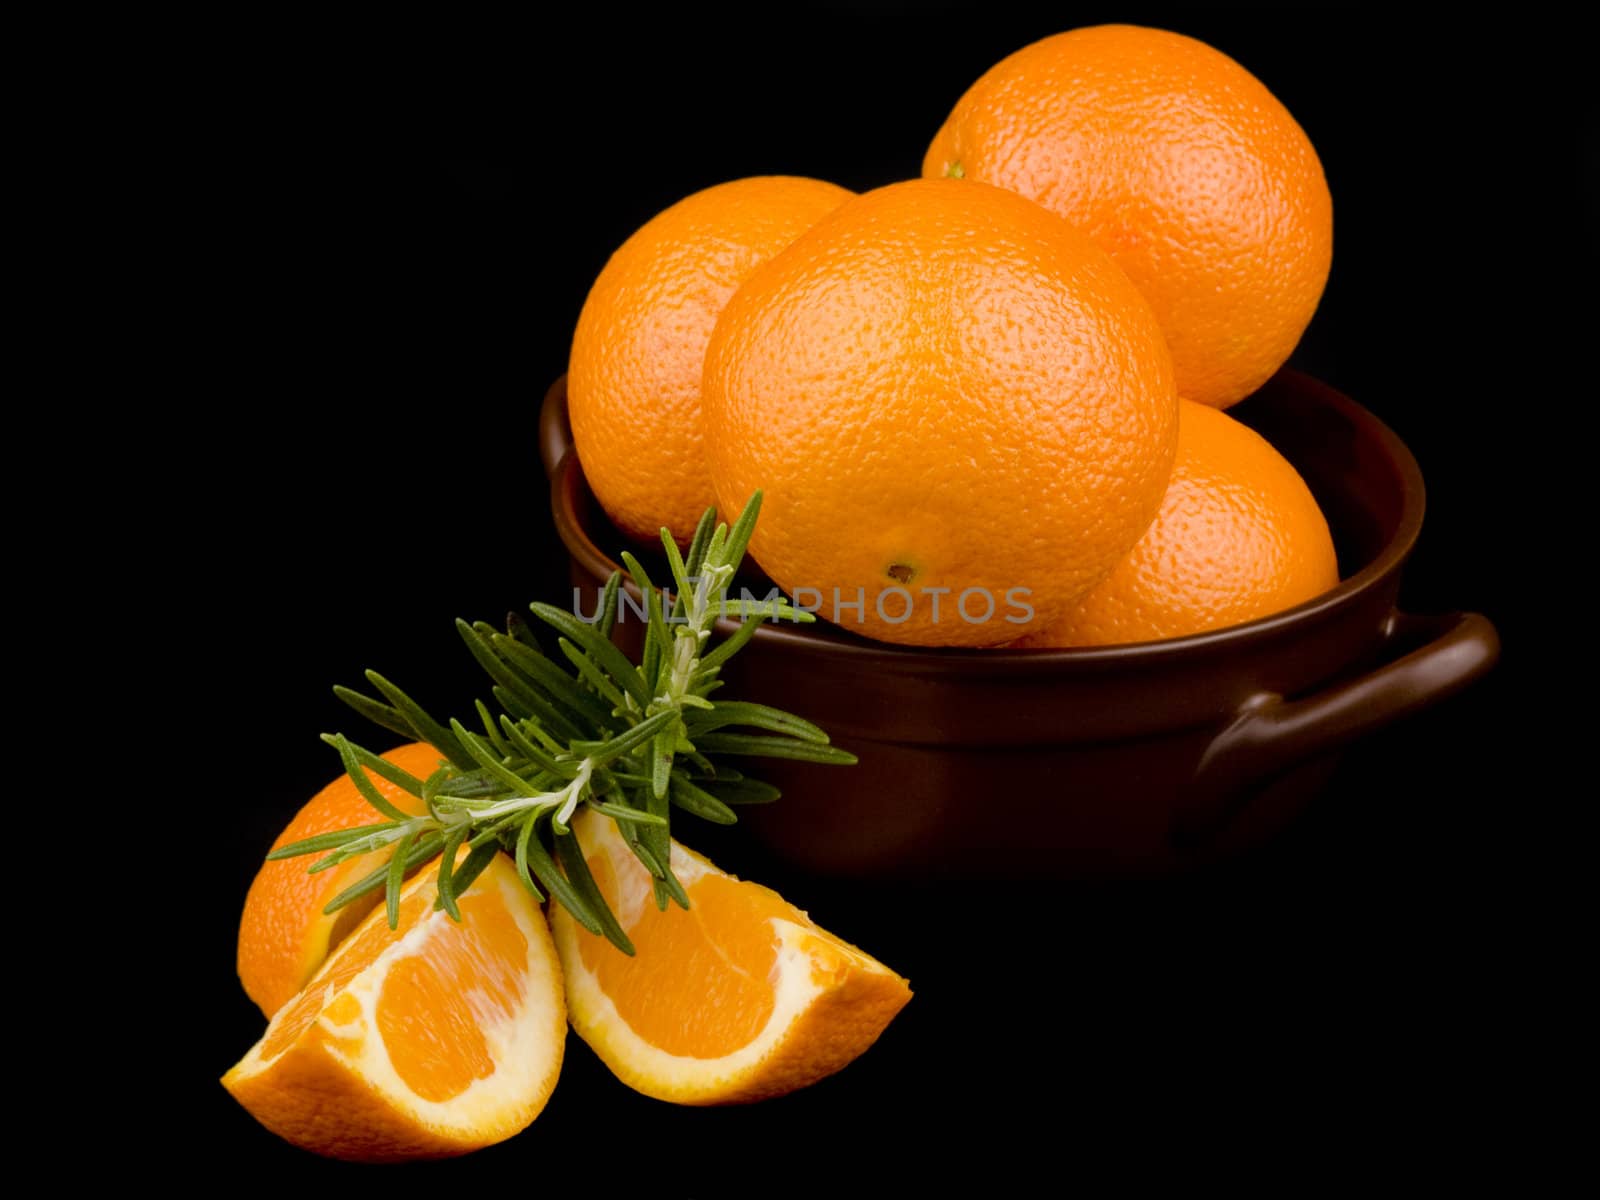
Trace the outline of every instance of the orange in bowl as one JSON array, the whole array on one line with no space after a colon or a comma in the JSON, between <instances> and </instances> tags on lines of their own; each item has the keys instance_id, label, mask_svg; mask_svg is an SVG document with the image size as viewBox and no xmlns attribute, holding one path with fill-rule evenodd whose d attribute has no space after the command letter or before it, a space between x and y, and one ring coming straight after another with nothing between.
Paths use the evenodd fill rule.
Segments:
<instances>
[{"instance_id":1,"label":"orange in bowl","mask_svg":"<svg viewBox=\"0 0 1600 1200\"><path fill-rule=\"evenodd\" d=\"M1312 493L1293 466L1260 435L1221 411L1180 401L1178 449L1173 474L1158 516L1130 554L1064 617L1017 642L1018 647L1096 646L1156 641L1220 629L1284 611L1324 593L1338 584L1337 557L1328 525Z\"/></svg>"},{"instance_id":2,"label":"orange in bowl","mask_svg":"<svg viewBox=\"0 0 1600 1200\"><path fill-rule=\"evenodd\" d=\"M1318 155L1301 126L1263 84L1230 57L1195 39L1157 29L1107 24L1058 34L1022 48L992 67L960 98L928 149L922 171L928 177L958 176L1016 190L1077 225L1124 269L1153 306L1172 351L1180 396L1223 408L1254 392L1288 359L1319 303L1332 261L1332 202Z\"/></svg>"}]
</instances>

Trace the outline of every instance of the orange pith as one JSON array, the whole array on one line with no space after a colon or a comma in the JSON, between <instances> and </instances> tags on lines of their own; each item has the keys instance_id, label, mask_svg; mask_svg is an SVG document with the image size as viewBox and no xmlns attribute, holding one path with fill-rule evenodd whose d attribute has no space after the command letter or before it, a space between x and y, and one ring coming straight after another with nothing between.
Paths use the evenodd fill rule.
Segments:
<instances>
[{"instance_id":1,"label":"orange pith","mask_svg":"<svg viewBox=\"0 0 1600 1200\"><path fill-rule=\"evenodd\" d=\"M263 862L248 892L241 919L237 951L237 969L246 992L268 1017L298 992L326 958L331 948L371 910L382 894L373 893L329 916L321 911L334 896L384 862L388 852L378 850L314 875L307 872L318 856ZM323 833L382 820L347 775L340 775L310 799L273 843L274 848ZM382 757L423 780L439 766L439 752L424 743L411 743L383 753ZM367 777L383 795L404 812L419 814L424 810L420 799L368 770Z\"/></svg>"},{"instance_id":2,"label":"orange pith","mask_svg":"<svg viewBox=\"0 0 1600 1200\"><path fill-rule=\"evenodd\" d=\"M786 176L761 176L730 181L695 193L657 215L627 239L606 264L585 301L573 339L568 376L568 405L576 449L597 499L620 528L636 538L654 542L662 525L684 542L715 497L704 459L699 417L701 377L706 344L720 310L749 273L853 193L821 180Z\"/></svg>"},{"instance_id":3,"label":"orange pith","mask_svg":"<svg viewBox=\"0 0 1600 1200\"><path fill-rule=\"evenodd\" d=\"M1332 204L1320 161L1304 131L1265 86L1235 61L1200 41L1162 30L1110 24L1054 35L1020 49L991 68L961 97L929 147L923 165L924 177L960 176L1009 188L1035 200L1079 226L1126 271L1154 307L1172 350L1180 396L1223 408L1255 390L1287 359L1317 308L1331 264Z\"/></svg>"}]
</instances>

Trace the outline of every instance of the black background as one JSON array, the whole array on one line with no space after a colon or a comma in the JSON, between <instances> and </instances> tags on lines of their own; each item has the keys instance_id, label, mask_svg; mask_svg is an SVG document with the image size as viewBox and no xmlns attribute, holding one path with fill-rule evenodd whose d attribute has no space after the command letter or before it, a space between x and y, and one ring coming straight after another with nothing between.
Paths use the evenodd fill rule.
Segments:
<instances>
[{"instance_id":1,"label":"black background","mask_svg":"<svg viewBox=\"0 0 1600 1200\"><path fill-rule=\"evenodd\" d=\"M700 187L751 173L813 174L858 190L917 174L924 147L963 88L1002 55L1050 32L1111 19L1159 25L1204 38L1254 71L1295 114L1319 150L1335 200L1335 262L1322 306L1293 361L1371 407L1412 446L1429 485L1429 515L1405 585L1412 611L1483 610L1502 628L1506 659L1488 682L1352 751L1329 793L1274 846L1223 872L1170 884L985 893L843 886L790 873L732 845L722 865L773 882L817 919L908 975L918 995L871 1053L810 1091L749 1109L695 1111L654 1104L618 1085L575 1037L550 1108L524 1136L453 1165L407 1168L433 1187L499 1176L535 1185L612 1170L658 1180L669 1195L839 1181L842 1157L908 1180L964 1166L1058 1170L1114 1155L1129 1169L1319 1139L1299 1169L1315 1175L1376 1147L1415 1167L1495 1144L1519 1059L1497 999L1521 957L1509 872L1537 850L1519 747L1540 650L1524 601L1553 487L1538 456L1586 399L1572 380L1584 339L1562 280L1593 267L1595 227L1578 198L1593 183L1593 126L1580 127L1562 31L1546 22L1472 25L1360 9L1057 5L1042 13L954 4L806 7L763 16L591 17L416 61L350 60L384 81L304 94L293 72L267 73L252 123L269 134L252 153L221 144L202 204L218 219L218 339L233 363L217 398L248 420L219 426L218 449L162 500L189 581L182 605L207 651L186 677L189 728L231 737L225 788L204 857L206 900L185 940L202 980L185 1039L197 1062L181 1088L189 1135L262 1171L345 1174L268 1136L214 1082L264 1028L233 974L234 938L246 886L273 835L338 766L319 731L368 732L328 692L375 665L442 710L466 707L478 679L450 624L566 595L533 433L541 393L559 373L586 289L614 246L659 209ZM250 653L249 680L217 677L225 644Z\"/></svg>"}]
</instances>

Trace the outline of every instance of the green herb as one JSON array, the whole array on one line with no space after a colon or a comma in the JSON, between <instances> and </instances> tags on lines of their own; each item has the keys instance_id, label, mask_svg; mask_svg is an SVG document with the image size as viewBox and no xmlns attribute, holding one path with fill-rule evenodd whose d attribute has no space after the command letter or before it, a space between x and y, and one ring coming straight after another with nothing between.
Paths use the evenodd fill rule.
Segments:
<instances>
[{"instance_id":1,"label":"green herb","mask_svg":"<svg viewBox=\"0 0 1600 1200\"><path fill-rule=\"evenodd\" d=\"M433 745L445 764L423 781L336 733L323 738L338 751L349 776L384 821L308 838L275 850L270 859L329 852L309 869L314 872L392 845L389 860L331 900L327 913L383 887L390 927L398 923L400 888L408 872L442 854L436 906L459 921L457 900L499 849L512 855L523 883L539 901L548 893L586 927L631 955L633 948L588 872L570 825L584 805L611 819L654 881L657 904L689 903L670 867L670 820L674 807L722 825L737 819L731 806L776 800L778 790L715 760L721 755L764 756L837 764L857 761L811 722L762 704L710 699L723 666L766 618L814 619L783 601L726 601L723 596L745 553L761 505L758 491L730 529L707 510L684 557L666 529L661 536L674 583L670 609L634 555L623 553L628 573L644 599L648 620L641 663L633 665L608 638L624 599L618 572L607 581L594 624L548 604L534 603L531 613L556 633L560 660L544 653L526 621L512 614L503 633L484 623L457 622L467 647L489 676L498 712L482 701L475 703L475 729L459 720L439 722L383 675L365 673L380 699L338 686L334 691L357 712L386 729ZM426 814L412 817L393 806L369 780L366 768L425 802ZM743 619L742 629L708 652L712 626L724 615ZM454 859L462 845L471 851L458 865Z\"/></svg>"}]
</instances>

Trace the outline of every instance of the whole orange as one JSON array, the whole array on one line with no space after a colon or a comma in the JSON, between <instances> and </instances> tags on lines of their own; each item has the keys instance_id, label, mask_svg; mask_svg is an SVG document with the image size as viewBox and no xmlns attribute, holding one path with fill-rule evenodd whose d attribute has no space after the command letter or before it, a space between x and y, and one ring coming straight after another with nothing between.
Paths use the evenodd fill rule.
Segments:
<instances>
[{"instance_id":1,"label":"whole orange","mask_svg":"<svg viewBox=\"0 0 1600 1200\"><path fill-rule=\"evenodd\" d=\"M1157 518L1126 559L1062 618L1017 644L1035 647L1089 646L1147 641L1204 632L1271 615L1311 599L1338 584L1335 549L1324 516L1300 474L1263 437L1221 411L1181 401L1178 446L1172 477Z\"/></svg>"},{"instance_id":2,"label":"whole orange","mask_svg":"<svg viewBox=\"0 0 1600 1200\"><path fill-rule=\"evenodd\" d=\"M1065 32L1024 47L992 67L962 96L926 151L924 176L960 176L1015 189L1078 225L1127 272L1152 303L1171 348L1181 397L1224 408L1254 391L1287 360L1319 305L1332 258L1332 204L1320 160L1302 128L1264 85L1231 58L1195 39L1151 28L1110 25Z\"/></svg>"},{"instance_id":3,"label":"whole orange","mask_svg":"<svg viewBox=\"0 0 1600 1200\"><path fill-rule=\"evenodd\" d=\"M239 929L236 966L245 991L268 1017L297 994L345 934L384 897L380 889L330 915L321 910L337 894L387 860L388 850L377 850L313 875L308 871L319 855L263 862L248 892ZM385 820L363 797L347 774L341 774L306 803L274 842L272 849L323 833ZM380 756L423 780L442 762L438 751L424 743L412 743L392 749ZM403 811L421 815L424 802L367 769L367 777L385 797Z\"/></svg>"},{"instance_id":4,"label":"whole orange","mask_svg":"<svg viewBox=\"0 0 1600 1200\"><path fill-rule=\"evenodd\" d=\"M1156 513L1170 470L1176 435L1176 397L1169 354L1148 304L1115 264L1071 225L1011 191L955 180L912 180L877 189L845 204L750 276L719 318L707 352L704 391L708 458L721 510L736 513L757 488L766 494L750 550L769 575L803 604L865 636L901 643L982 646L1012 640L1030 611L1045 619L1065 611L1131 548Z\"/></svg>"},{"instance_id":5,"label":"whole orange","mask_svg":"<svg viewBox=\"0 0 1600 1200\"><path fill-rule=\"evenodd\" d=\"M749 273L854 194L833 184L809 178L775 176L738 179L698 191L652 218L615 251L591 288L580 314L571 349L568 380L568 404L575 445L586 476L603 508L625 533L653 543L664 525L685 542L715 497L703 456L700 415L701 376L707 340L723 306Z\"/></svg>"}]
</instances>

